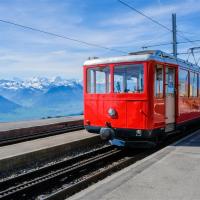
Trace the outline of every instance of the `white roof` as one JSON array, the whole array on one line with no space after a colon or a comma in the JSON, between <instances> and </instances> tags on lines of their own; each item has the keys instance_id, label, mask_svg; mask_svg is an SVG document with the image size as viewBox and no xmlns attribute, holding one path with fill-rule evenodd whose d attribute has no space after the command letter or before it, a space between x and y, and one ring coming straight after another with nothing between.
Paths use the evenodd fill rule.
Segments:
<instances>
[{"instance_id":1,"label":"white roof","mask_svg":"<svg viewBox=\"0 0 200 200\"><path fill-rule=\"evenodd\" d=\"M149 56L148 54L143 54L145 55L129 55L117 57L102 58L94 59L89 60L85 61L84 65L90 65L105 64L114 63L123 62L140 61L148 60Z\"/></svg>"},{"instance_id":2,"label":"white roof","mask_svg":"<svg viewBox=\"0 0 200 200\"><path fill-rule=\"evenodd\" d=\"M141 61L153 60L167 63L176 64L186 68L192 68L199 71L199 66L197 66L193 64L178 58L176 58L173 56L164 52L157 50L151 50L149 51L144 51L131 53L128 55L116 57L102 58L100 58L90 59L84 62L85 67L86 66L102 64L107 64L124 62Z\"/></svg>"}]
</instances>

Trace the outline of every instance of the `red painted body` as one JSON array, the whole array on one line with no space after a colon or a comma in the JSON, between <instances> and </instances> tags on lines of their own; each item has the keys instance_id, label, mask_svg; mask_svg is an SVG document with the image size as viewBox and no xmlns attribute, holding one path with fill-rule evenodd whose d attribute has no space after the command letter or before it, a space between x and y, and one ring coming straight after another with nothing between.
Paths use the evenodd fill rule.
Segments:
<instances>
[{"instance_id":1,"label":"red painted body","mask_svg":"<svg viewBox=\"0 0 200 200\"><path fill-rule=\"evenodd\" d=\"M165 63L160 63L156 61L152 60L153 61L136 62L120 63L124 65L135 64L140 64L140 63L144 65L144 92L137 94L138 93L132 94L126 93L122 94L114 93L113 79L113 75L114 67L118 65L118 63L107 64L105 65L110 67L111 77L111 89L110 93L104 94L91 94L87 93L86 89L87 79L87 69L97 66L84 66L84 122L85 126L92 126L105 127L109 124L113 128L134 129L149 130L160 129L165 128L166 124L166 109L165 102L166 104L165 96L166 92L165 85L166 80L164 79L164 89L162 97L155 97L154 92L154 82L155 66L158 64L162 65L164 69L164 77L166 72L166 66L175 69L175 108L174 112L175 116L175 124L178 125L189 121L195 119L200 118L200 94L197 95L197 97L189 97L189 93L187 97L180 97L179 94L178 73L181 66L173 64ZM117 116L115 118L111 118L108 114L108 110L110 107L114 108L117 112Z\"/></svg>"},{"instance_id":2,"label":"red painted body","mask_svg":"<svg viewBox=\"0 0 200 200\"><path fill-rule=\"evenodd\" d=\"M90 121L90 125L95 126L100 126L104 127L106 122L111 123L112 127L121 128L133 128L133 127L142 129L149 128L152 124L148 122L148 116L149 114L148 109L149 105L148 95L152 95L147 92L149 86L145 84L144 87L144 93L140 94L118 94L113 92L113 87L111 87L111 92L107 94L88 94L86 91L86 87L84 87L84 122L86 126L86 121L88 120ZM117 117L113 119L108 116L107 112L110 107L116 109L118 113ZM144 78L145 82L148 79L147 74L148 74L147 69L147 63L144 63ZM84 67L84 86L86 86L86 70L90 67ZM113 70L111 70L111 80L113 80L113 76L112 74ZM112 68L115 66L111 64L110 67ZM124 64L132 64L130 63L121 63ZM138 63L137 61L133 63Z\"/></svg>"}]
</instances>

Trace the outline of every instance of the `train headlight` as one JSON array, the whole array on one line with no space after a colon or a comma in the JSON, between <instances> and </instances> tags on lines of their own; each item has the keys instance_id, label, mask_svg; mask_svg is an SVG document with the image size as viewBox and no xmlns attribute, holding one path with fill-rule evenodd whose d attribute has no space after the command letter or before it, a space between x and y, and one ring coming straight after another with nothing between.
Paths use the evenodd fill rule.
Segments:
<instances>
[{"instance_id":1,"label":"train headlight","mask_svg":"<svg viewBox=\"0 0 200 200\"><path fill-rule=\"evenodd\" d=\"M116 117L117 113L115 109L111 108L109 108L108 113L109 116L113 118Z\"/></svg>"},{"instance_id":2,"label":"train headlight","mask_svg":"<svg viewBox=\"0 0 200 200\"><path fill-rule=\"evenodd\" d=\"M88 120L86 120L86 124L89 125L90 125L90 121Z\"/></svg>"},{"instance_id":3,"label":"train headlight","mask_svg":"<svg viewBox=\"0 0 200 200\"><path fill-rule=\"evenodd\" d=\"M136 136L142 136L142 130L136 130Z\"/></svg>"}]
</instances>

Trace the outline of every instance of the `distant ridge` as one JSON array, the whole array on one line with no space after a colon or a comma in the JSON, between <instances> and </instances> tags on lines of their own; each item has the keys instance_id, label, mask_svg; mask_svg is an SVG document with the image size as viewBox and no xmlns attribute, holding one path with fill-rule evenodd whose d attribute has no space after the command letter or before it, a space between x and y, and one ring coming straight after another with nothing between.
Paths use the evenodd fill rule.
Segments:
<instances>
[{"instance_id":1,"label":"distant ridge","mask_svg":"<svg viewBox=\"0 0 200 200\"><path fill-rule=\"evenodd\" d=\"M50 78L40 77L34 77L26 80L22 80L18 78L14 78L13 80L4 80L0 79L0 121L14 121L25 120L38 119L50 117L60 116L77 115L77 113L83 113L83 86L81 80L70 79L70 80L59 77Z\"/></svg>"},{"instance_id":2,"label":"distant ridge","mask_svg":"<svg viewBox=\"0 0 200 200\"><path fill-rule=\"evenodd\" d=\"M14 112L16 109L21 108L21 106L11 101L0 95L0 113Z\"/></svg>"}]
</instances>

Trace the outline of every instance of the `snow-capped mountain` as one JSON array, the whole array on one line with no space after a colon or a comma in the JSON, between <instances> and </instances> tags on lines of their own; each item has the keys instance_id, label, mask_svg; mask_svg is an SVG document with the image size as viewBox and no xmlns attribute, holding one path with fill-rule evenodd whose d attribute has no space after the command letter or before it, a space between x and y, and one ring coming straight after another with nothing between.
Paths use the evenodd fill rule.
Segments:
<instances>
[{"instance_id":1,"label":"snow-capped mountain","mask_svg":"<svg viewBox=\"0 0 200 200\"><path fill-rule=\"evenodd\" d=\"M81 80L71 79L70 80L61 78L61 77L48 78L42 77L34 77L26 80L22 80L18 78L14 78L13 80L3 80L5 79L0 80L0 88L9 89L14 90L27 88L34 89L44 90L50 88L48 87L57 86L68 86L73 87L73 86L78 84L82 85L82 81Z\"/></svg>"},{"instance_id":2,"label":"snow-capped mountain","mask_svg":"<svg viewBox=\"0 0 200 200\"><path fill-rule=\"evenodd\" d=\"M14 78L13 80L0 80L0 95L5 98L12 103L19 106L13 107L12 113L11 115L10 110L1 110L1 108L4 108L3 101L1 102L0 111L0 121L11 121L43 118L47 117L62 116L78 114L81 114L83 110L82 105L83 97L82 92L83 90L82 85L82 81L73 79L69 80L59 77L52 78L38 77L34 77L26 80L22 80L18 78Z\"/></svg>"}]
</instances>

